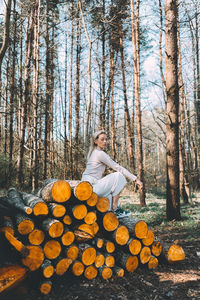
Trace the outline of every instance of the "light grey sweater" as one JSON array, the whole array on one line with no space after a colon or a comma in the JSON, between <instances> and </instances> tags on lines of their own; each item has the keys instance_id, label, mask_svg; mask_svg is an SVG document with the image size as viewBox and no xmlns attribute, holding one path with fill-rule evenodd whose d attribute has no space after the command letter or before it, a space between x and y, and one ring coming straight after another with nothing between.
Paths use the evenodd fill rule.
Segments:
<instances>
[{"instance_id":1,"label":"light grey sweater","mask_svg":"<svg viewBox=\"0 0 200 300\"><path fill-rule=\"evenodd\" d=\"M104 151L97 148L92 152L92 153L88 161L87 162L85 171L83 173L81 181L88 181L92 184L96 182L97 180L101 179L105 170L106 166L107 166L112 169L121 173L130 180L135 181L137 177L133 174L131 173L125 168L121 166L110 158L110 156L104 152Z\"/></svg>"}]
</instances>

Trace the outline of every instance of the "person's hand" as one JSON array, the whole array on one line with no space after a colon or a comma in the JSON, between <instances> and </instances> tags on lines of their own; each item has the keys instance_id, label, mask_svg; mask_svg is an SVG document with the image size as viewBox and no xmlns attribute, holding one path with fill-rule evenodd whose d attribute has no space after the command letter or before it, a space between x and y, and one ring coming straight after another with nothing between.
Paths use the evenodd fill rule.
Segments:
<instances>
[{"instance_id":1,"label":"person's hand","mask_svg":"<svg viewBox=\"0 0 200 300\"><path fill-rule=\"evenodd\" d=\"M135 179L137 180L135 181L140 190L144 189L143 188L143 181L142 183L139 179Z\"/></svg>"}]
</instances>

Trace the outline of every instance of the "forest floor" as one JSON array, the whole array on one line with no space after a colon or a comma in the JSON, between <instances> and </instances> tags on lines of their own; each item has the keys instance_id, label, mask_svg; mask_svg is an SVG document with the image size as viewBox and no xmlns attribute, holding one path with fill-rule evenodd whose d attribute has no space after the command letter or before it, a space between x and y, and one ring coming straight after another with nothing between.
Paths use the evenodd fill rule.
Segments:
<instances>
[{"instance_id":1,"label":"forest floor","mask_svg":"<svg viewBox=\"0 0 200 300\"><path fill-rule=\"evenodd\" d=\"M200 194L195 194L192 204L181 205L181 212L182 220L167 222L165 215L165 195L158 191L154 191L147 193L147 207L143 208L140 207L138 198L127 191L121 196L120 201L122 206L132 211L133 216L140 219L144 219L157 238L170 243L177 241L184 249L186 256L185 261L172 265L166 264L161 264L154 270L148 270L140 267L133 273L125 274L124 278L118 278L114 277L107 281L104 280L99 277L91 281L81 278L77 278L66 276L61 276L54 286L50 295L42 297L37 288L31 288L30 284L32 277L29 278L12 291L5 295L0 295L0 299L5 300L13 299L16 300L76 300L103 299L107 300L116 299L130 300L157 299L175 299L180 300L191 299L193 300L200 299Z\"/></svg>"}]
</instances>

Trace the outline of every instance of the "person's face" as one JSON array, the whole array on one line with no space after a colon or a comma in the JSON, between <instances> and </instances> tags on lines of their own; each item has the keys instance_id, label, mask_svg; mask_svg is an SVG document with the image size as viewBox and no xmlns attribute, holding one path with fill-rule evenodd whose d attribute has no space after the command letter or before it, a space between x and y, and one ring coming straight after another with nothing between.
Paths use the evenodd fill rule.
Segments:
<instances>
[{"instance_id":1,"label":"person's face","mask_svg":"<svg viewBox=\"0 0 200 300\"><path fill-rule=\"evenodd\" d=\"M95 139L95 143L100 149L105 150L105 149L107 145L107 135L105 134L100 134L96 140Z\"/></svg>"}]
</instances>

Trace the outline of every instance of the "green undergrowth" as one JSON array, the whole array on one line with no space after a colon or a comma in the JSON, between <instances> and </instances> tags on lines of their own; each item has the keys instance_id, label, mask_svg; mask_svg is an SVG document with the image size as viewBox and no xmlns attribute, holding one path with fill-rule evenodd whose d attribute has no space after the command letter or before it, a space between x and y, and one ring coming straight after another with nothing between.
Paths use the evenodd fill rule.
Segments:
<instances>
[{"instance_id":1,"label":"green undergrowth","mask_svg":"<svg viewBox=\"0 0 200 300\"><path fill-rule=\"evenodd\" d=\"M162 193L159 193L157 198L156 193L151 193L147 193L146 199L147 207L141 207L138 199L131 204L130 197L127 202L127 204L124 197L122 206L123 208L132 212L133 217L140 219L145 220L149 227L164 233L165 232L169 234L177 232L177 236L179 239L182 238L186 241L199 240L200 242L200 199L199 195L193 196L193 202L191 205L190 203L186 204L181 203L181 220L179 221L171 220L173 221L168 221L166 217L166 200Z\"/></svg>"}]
</instances>

